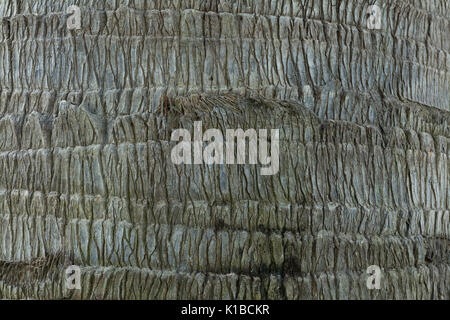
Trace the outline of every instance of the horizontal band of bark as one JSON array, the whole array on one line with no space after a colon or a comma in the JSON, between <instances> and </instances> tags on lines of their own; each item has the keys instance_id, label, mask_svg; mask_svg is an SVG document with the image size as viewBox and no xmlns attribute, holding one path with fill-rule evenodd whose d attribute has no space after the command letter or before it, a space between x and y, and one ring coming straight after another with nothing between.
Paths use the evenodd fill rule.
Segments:
<instances>
[{"instance_id":1,"label":"horizontal band of bark","mask_svg":"<svg viewBox=\"0 0 450 320\"><path fill-rule=\"evenodd\" d=\"M379 88L386 94L449 111L449 75L444 68L431 69L418 63L367 52L353 47L337 46L330 43L309 40L295 46L281 43L282 50L262 44L248 45L239 42L223 44L202 42L194 46L179 46L179 41L153 43L148 41L130 41L125 44L97 40L79 39L75 48L71 42L61 48L59 44L40 46L19 43L9 46L0 46L0 54L8 63L0 66L0 79L6 88L20 88L30 90L42 88L61 90L112 90L118 88L150 88L154 91L168 91L170 96L199 92L213 92L235 90L242 87L257 91L268 98L289 99L298 99L302 97L301 88L307 84L313 87L330 86L337 81L346 90L354 89L365 92ZM103 58L108 51L110 60L132 61L128 64L111 64ZM38 72L31 72L39 66L45 66ZM135 52L135 57L130 56L128 52ZM35 57L25 64L29 56ZM382 45L388 53L392 50ZM51 56L53 61L43 61ZM154 105L155 101L149 101L149 106Z\"/></svg>"},{"instance_id":2,"label":"horizontal band of bark","mask_svg":"<svg viewBox=\"0 0 450 320\"><path fill-rule=\"evenodd\" d=\"M252 277L237 274L189 273L131 268L116 268L90 267L82 268L82 277L81 290L65 290L63 282L35 283L23 286L8 286L0 281L0 297L8 299L32 298L39 299L131 299L149 300L164 299L278 299L448 299L449 294L448 289L450 268L445 264L434 265L429 264L416 267L409 267L385 271L381 290L368 290L366 286L367 275L364 270L333 273L332 272L313 274L301 277L270 275L263 277ZM425 288L419 291L415 288ZM436 279L443 279L438 283Z\"/></svg>"},{"instance_id":3,"label":"horizontal band of bark","mask_svg":"<svg viewBox=\"0 0 450 320\"><path fill-rule=\"evenodd\" d=\"M346 234L320 230L314 234L286 232L269 232L233 230L219 230L215 228L202 228L160 224L132 225L111 220L65 220L48 217L48 219L0 219L0 226L2 233L1 255L0 260L22 262L41 256L46 252L70 252L74 264L98 266L131 266L155 269L170 269L182 271L223 272L233 272L257 275L280 272L292 274L300 274L310 272L340 271L351 270L374 264L387 268L421 265L427 262L446 263L449 252L449 238L420 235L395 235L365 236L361 234ZM434 221L442 231L449 226L448 213L444 219ZM318 219L316 212L311 212L309 217ZM302 218L306 219L306 211Z\"/></svg>"},{"instance_id":4,"label":"horizontal band of bark","mask_svg":"<svg viewBox=\"0 0 450 320\"><path fill-rule=\"evenodd\" d=\"M306 202L321 203L322 201L344 203L350 206L360 205L398 207L447 208L450 200L448 196L448 155L429 152L383 148L379 146L371 147L349 144L335 144L293 143L280 146L280 172L273 176L259 176L260 165L175 165L170 161L171 149L176 143L150 142L145 144L81 148L59 150L55 155L49 151L37 152L9 153L0 156L0 188L31 190L45 192L91 194L103 197L113 196L141 199L182 201L185 194L190 194L190 199L214 201L256 200Z\"/></svg>"}]
</instances>

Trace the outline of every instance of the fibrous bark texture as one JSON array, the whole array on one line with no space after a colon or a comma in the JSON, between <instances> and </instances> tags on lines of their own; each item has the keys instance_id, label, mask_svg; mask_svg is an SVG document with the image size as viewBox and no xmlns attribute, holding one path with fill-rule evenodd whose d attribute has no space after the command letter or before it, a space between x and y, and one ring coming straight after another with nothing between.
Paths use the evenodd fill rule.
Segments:
<instances>
[{"instance_id":1,"label":"fibrous bark texture","mask_svg":"<svg viewBox=\"0 0 450 320\"><path fill-rule=\"evenodd\" d=\"M355 1L261 0L67 0L4 0L0 6L0 298L149 299L442 299L450 298L449 93L450 5L448 0ZM192 129L193 122L202 120L204 128L280 129L280 173L261 177L258 165L174 165L171 161L171 132L178 128ZM63 272L68 264L82 267L81 291L66 289ZM76 32L66 29L66 8L73 3L81 8L82 28ZM381 30L366 29L366 8L373 3L381 8ZM382 267L381 290L368 290L366 268L372 264Z\"/></svg>"}]
</instances>

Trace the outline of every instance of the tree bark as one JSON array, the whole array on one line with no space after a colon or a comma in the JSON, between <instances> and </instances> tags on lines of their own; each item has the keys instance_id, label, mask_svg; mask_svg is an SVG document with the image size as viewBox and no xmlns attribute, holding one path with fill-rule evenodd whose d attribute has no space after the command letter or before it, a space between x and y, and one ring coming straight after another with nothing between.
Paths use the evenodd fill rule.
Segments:
<instances>
[{"instance_id":1,"label":"tree bark","mask_svg":"<svg viewBox=\"0 0 450 320\"><path fill-rule=\"evenodd\" d=\"M374 1L168 0L116 0L94 1L8 0L0 2L0 298L70 299L450 299L449 82L449 0L376 1L382 11L381 30L369 30L366 25L366 9ZM204 128L280 129L280 173L263 177L255 165L174 165L171 161L171 132L178 128L192 129L193 122L202 120ZM81 291L66 289L64 270L69 264L82 267ZM82 28L78 32L66 29L66 8L74 3L81 8ZM368 290L366 268L377 264L382 270L381 290Z\"/></svg>"}]
</instances>

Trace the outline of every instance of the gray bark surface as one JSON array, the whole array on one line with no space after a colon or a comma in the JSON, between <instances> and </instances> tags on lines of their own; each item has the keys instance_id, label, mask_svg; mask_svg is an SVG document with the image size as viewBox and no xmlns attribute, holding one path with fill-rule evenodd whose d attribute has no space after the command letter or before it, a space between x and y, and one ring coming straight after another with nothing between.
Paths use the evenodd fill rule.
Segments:
<instances>
[{"instance_id":1,"label":"gray bark surface","mask_svg":"<svg viewBox=\"0 0 450 320\"><path fill-rule=\"evenodd\" d=\"M235 1L116 0L94 1L8 0L0 2L0 298L7 299L440 299L450 298L450 144L449 53L450 2L445 0L375 1L382 9L382 30L367 30L364 17L370 1L283 1L261 0ZM180 127L192 129L193 122L201 120L206 128L280 128L280 172L275 176L261 176L257 165L174 165L171 161L171 132ZM66 290L63 271L69 264L82 267L82 290ZM71 31L66 29L66 8L73 3L82 9L82 31ZM384 270L380 290L366 289L366 268L376 264Z\"/></svg>"}]
</instances>

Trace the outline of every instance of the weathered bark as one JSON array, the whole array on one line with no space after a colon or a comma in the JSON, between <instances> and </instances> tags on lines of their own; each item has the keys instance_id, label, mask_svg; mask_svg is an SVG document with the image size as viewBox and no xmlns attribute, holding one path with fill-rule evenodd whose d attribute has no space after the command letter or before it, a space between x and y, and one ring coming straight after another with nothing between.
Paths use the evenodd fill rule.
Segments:
<instances>
[{"instance_id":1,"label":"weathered bark","mask_svg":"<svg viewBox=\"0 0 450 320\"><path fill-rule=\"evenodd\" d=\"M0 298L167 299L247 299L365 299L448 299L450 294L449 99L449 2L445 0L378 1L383 13L381 30L367 30L364 16L370 1L282 1L260 0L236 1L115 0L95 1L7 0L0 3L0 255ZM191 126L194 120L202 120L205 128L280 128L281 138L281 167L277 176L261 176L255 165L173 165L170 159L172 129ZM62 272L69 263L82 266L82 290L65 290ZM82 31L68 31L64 11L72 3L82 8ZM366 268L372 264L383 268L382 289L366 289Z\"/></svg>"}]
</instances>

